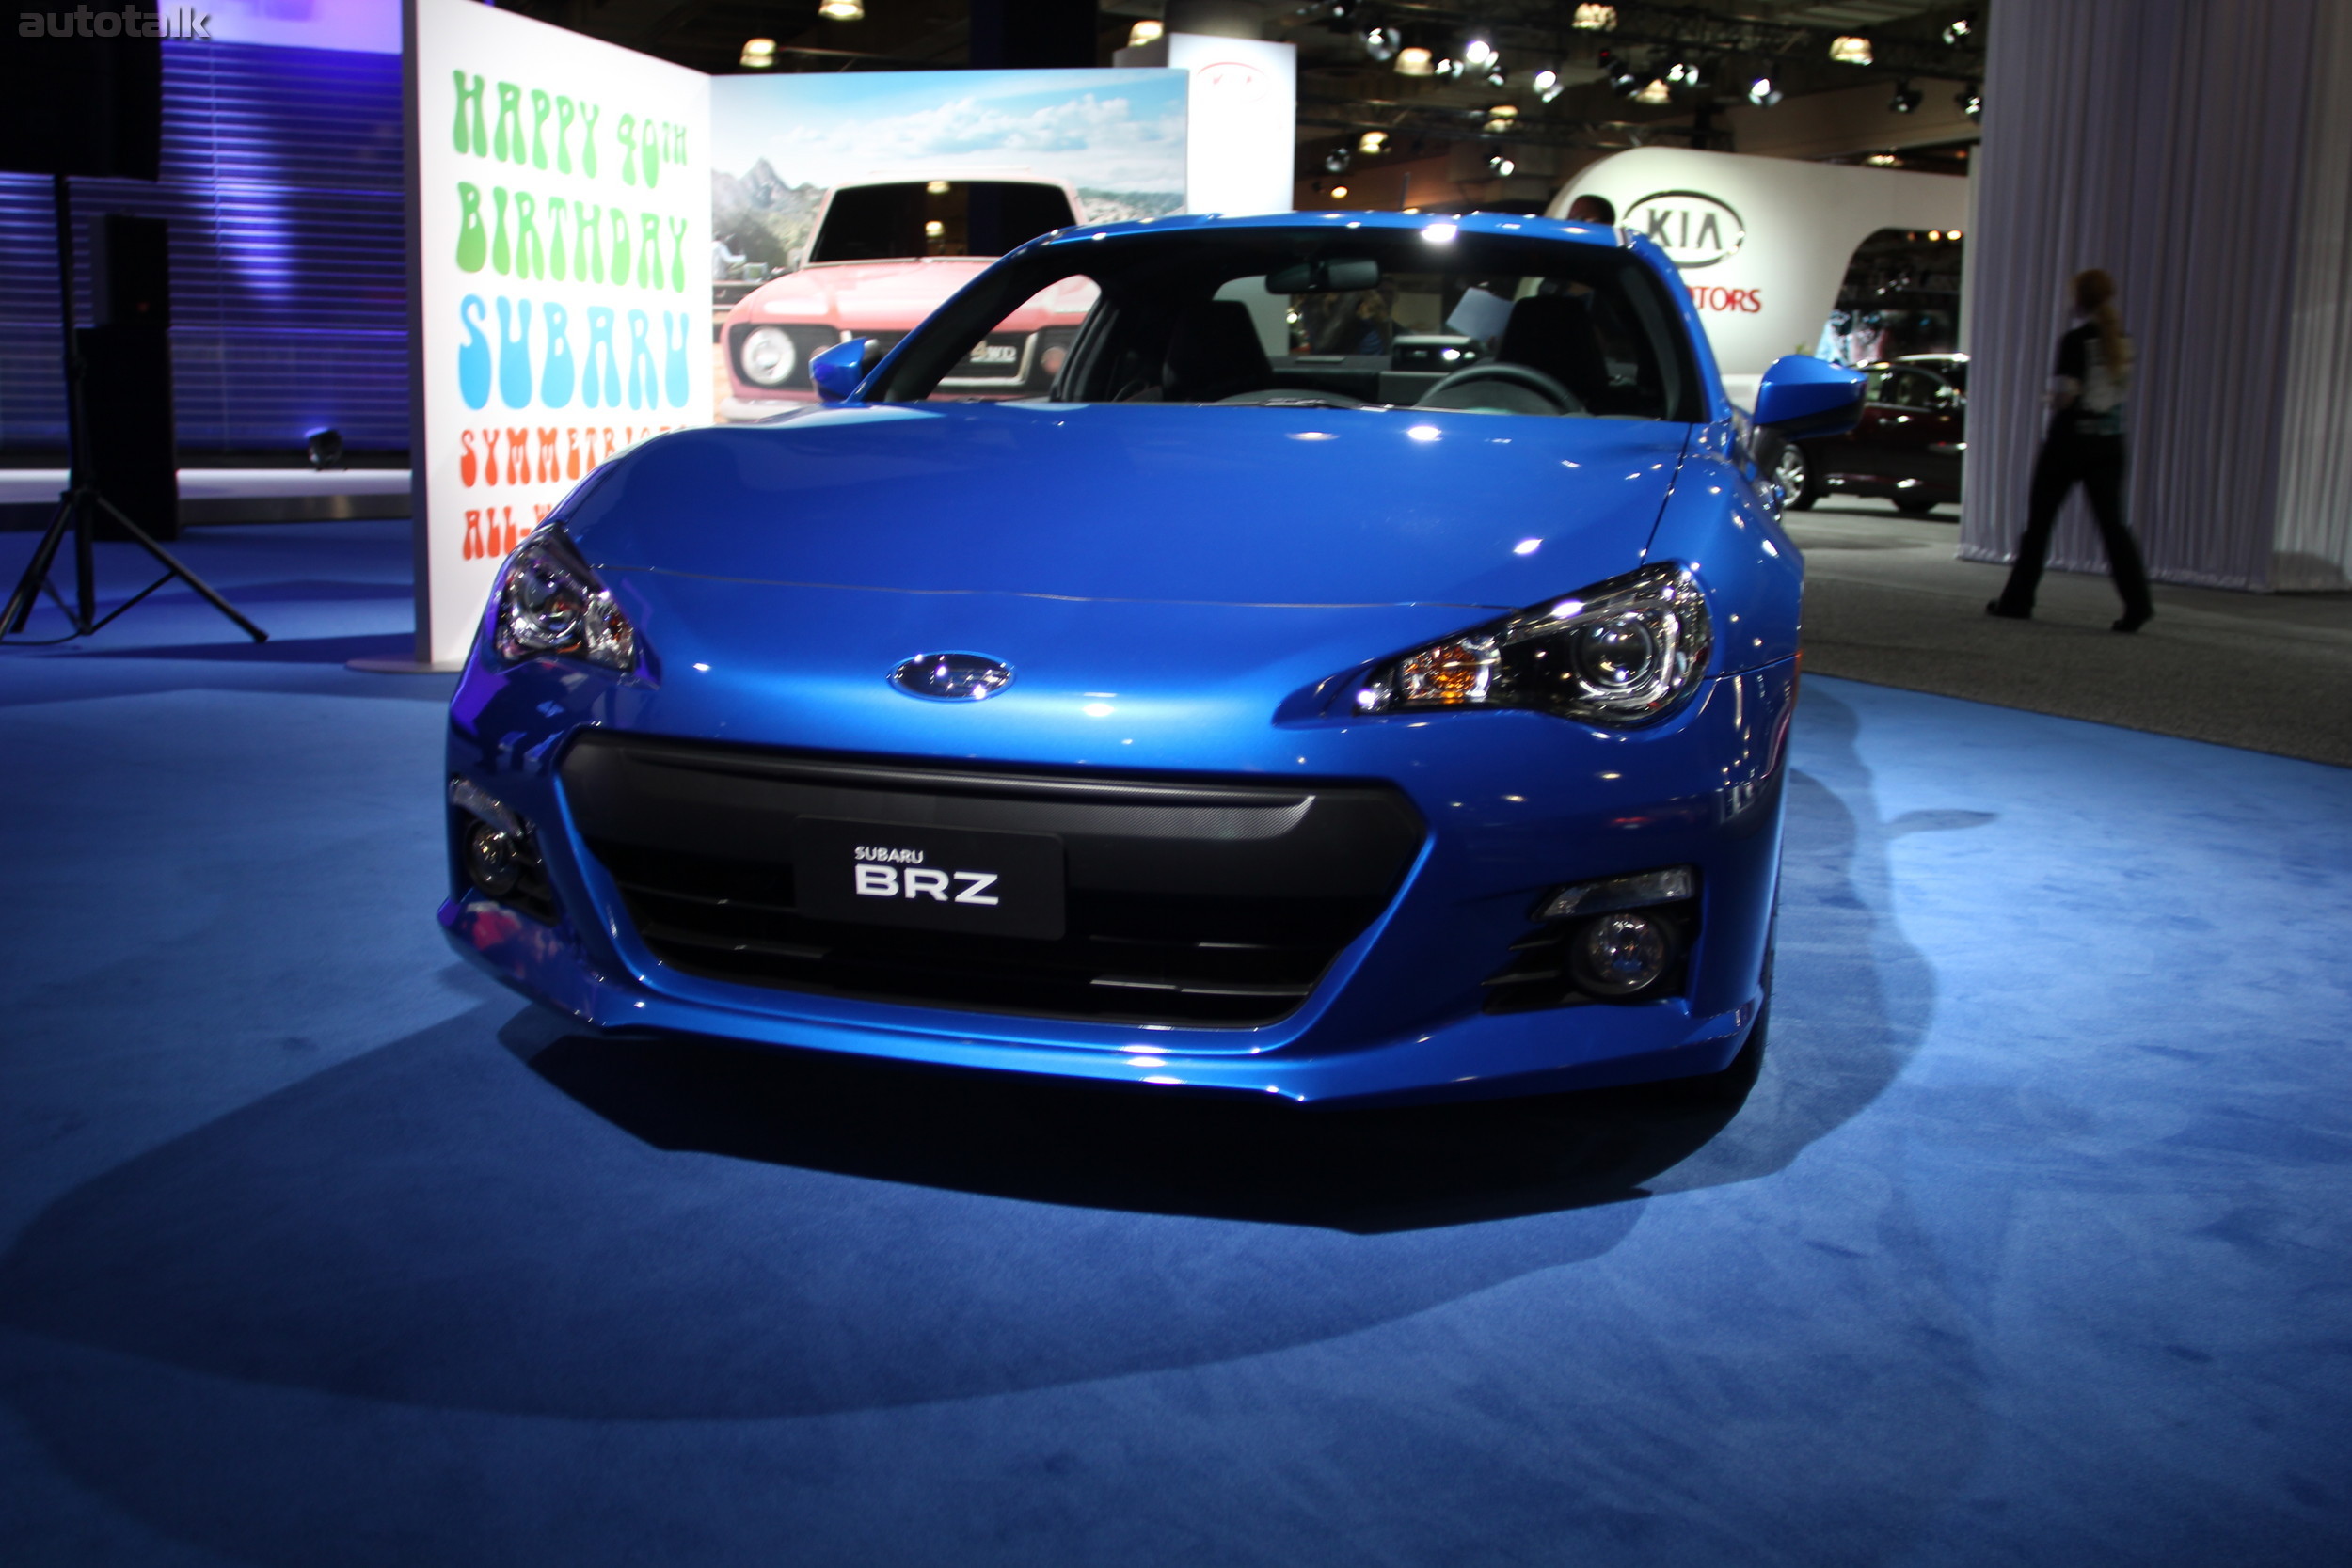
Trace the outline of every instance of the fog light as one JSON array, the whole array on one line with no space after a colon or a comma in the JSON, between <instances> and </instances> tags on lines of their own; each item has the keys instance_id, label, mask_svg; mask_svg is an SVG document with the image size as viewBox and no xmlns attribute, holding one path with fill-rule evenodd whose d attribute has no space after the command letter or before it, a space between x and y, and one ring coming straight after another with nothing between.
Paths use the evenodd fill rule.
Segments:
<instances>
[{"instance_id":1,"label":"fog light","mask_svg":"<svg viewBox=\"0 0 2352 1568\"><path fill-rule=\"evenodd\" d=\"M1661 920L1635 911L1621 911L1597 917L1581 929L1570 942L1570 972L1581 988L1597 996L1618 997L1631 995L1656 983L1665 973L1676 956L1676 941L1670 928Z\"/></svg>"},{"instance_id":2,"label":"fog light","mask_svg":"<svg viewBox=\"0 0 2352 1568\"><path fill-rule=\"evenodd\" d=\"M521 880L525 864L525 851L521 841L514 834L486 821L475 821L469 825L466 845L466 868L469 880L481 892L491 898L502 898L513 893Z\"/></svg>"}]
</instances>

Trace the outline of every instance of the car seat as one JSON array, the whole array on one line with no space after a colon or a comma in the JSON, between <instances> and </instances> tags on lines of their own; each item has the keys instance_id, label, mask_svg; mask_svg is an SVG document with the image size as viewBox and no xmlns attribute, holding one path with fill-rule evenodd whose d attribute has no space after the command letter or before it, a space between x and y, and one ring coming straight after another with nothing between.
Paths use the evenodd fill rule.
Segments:
<instances>
[{"instance_id":1,"label":"car seat","mask_svg":"<svg viewBox=\"0 0 2352 1568\"><path fill-rule=\"evenodd\" d=\"M1238 300L1208 300L1185 307L1172 319L1162 370L1161 399L1168 402L1212 403L1241 393L1267 389L1273 383L1272 370L1248 307Z\"/></svg>"}]
</instances>

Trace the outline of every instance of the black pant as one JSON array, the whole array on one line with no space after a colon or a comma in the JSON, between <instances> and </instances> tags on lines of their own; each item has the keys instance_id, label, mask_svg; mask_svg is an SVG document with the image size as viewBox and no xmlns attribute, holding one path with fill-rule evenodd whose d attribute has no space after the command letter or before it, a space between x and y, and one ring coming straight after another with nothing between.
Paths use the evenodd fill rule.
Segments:
<instances>
[{"instance_id":1,"label":"black pant","mask_svg":"<svg viewBox=\"0 0 2352 1568\"><path fill-rule=\"evenodd\" d=\"M1999 601L2011 611L2031 610L2060 507L2071 488L2080 482L2107 555L2111 575L2128 615L2145 615L2152 609L2145 569L2136 543L2123 519L2122 494L2126 459L2123 437L2053 431L2045 439L2032 475L2028 518L2013 566Z\"/></svg>"}]
</instances>

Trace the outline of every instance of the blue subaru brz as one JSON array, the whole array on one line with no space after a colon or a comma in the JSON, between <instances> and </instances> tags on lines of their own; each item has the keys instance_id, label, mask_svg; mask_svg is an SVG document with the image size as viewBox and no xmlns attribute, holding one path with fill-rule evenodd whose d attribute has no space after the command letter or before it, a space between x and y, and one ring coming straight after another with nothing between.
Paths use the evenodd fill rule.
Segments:
<instances>
[{"instance_id":1,"label":"blue subaru brz","mask_svg":"<svg viewBox=\"0 0 2352 1568\"><path fill-rule=\"evenodd\" d=\"M1807 357L1774 365L1749 418L1735 413L1673 264L1629 231L1535 218L1337 213L1168 219L1054 231L1009 253L896 344L840 341L810 365L824 402L761 424L665 435L596 468L506 563L453 702L449 752L451 894L439 916L455 946L527 993L598 1028L670 1031L914 1061L1358 1103L1519 1093L1721 1073L1763 1028L1803 573L1753 448L1851 426L1861 379ZM953 400L937 388L974 381L1038 356L1045 398ZM1090 298L1081 326L1041 342L1035 300Z\"/></svg>"}]
</instances>

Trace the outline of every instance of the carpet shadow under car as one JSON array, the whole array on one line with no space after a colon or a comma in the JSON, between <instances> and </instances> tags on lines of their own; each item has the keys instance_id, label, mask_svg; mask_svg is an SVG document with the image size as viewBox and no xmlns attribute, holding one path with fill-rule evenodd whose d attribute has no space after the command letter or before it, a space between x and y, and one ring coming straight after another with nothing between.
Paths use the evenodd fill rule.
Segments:
<instances>
[{"instance_id":1,"label":"carpet shadow under car","mask_svg":"<svg viewBox=\"0 0 2352 1568\"><path fill-rule=\"evenodd\" d=\"M1465 1104L1327 1111L1252 1097L1041 1080L731 1046L684 1037L599 1039L567 1034L532 1051L521 1019L509 1034L542 1077L601 1117L654 1146L1002 1197L1113 1210L1319 1227L1369 1235L1515 1217L1642 1197L1644 1181L1687 1158L1737 1116L1756 1066L1752 1055L1699 1093L1675 1085L1596 1090Z\"/></svg>"}]
</instances>

